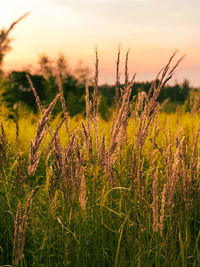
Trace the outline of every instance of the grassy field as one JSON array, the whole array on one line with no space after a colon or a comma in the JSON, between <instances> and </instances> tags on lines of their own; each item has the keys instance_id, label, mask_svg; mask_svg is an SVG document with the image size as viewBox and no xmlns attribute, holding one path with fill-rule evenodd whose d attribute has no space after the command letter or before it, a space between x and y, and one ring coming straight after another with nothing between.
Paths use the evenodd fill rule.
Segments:
<instances>
[{"instance_id":1,"label":"grassy field","mask_svg":"<svg viewBox=\"0 0 200 267\"><path fill-rule=\"evenodd\" d=\"M153 82L151 94L140 93L133 101L129 101L131 91L134 82L127 83L119 96L116 82L116 108L110 121L105 122L98 115L98 62L97 60L94 93L90 97L86 86L86 118L78 117L68 118L60 85L60 93L50 105L44 109L36 97L40 115L31 114L21 109L18 110L19 117L15 120L5 119L8 112L5 107L1 107L0 163L0 264L16 266L170 266L200 266L200 200L200 155L199 136L200 132L199 115L195 113L185 113L180 109L175 113L168 114L161 111L157 98L163 85L173 73L168 63L161 74L160 83ZM62 104L64 113L52 119L50 115L54 105Z\"/></svg>"}]
</instances>

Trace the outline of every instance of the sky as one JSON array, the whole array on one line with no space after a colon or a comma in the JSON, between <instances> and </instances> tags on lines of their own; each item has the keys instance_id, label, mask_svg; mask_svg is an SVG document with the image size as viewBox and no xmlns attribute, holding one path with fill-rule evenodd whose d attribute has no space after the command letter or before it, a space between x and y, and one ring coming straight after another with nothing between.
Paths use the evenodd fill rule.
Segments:
<instances>
[{"instance_id":1,"label":"sky","mask_svg":"<svg viewBox=\"0 0 200 267\"><path fill-rule=\"evenodd\" d=\"M101 83L114 83L115 79L115 69L118 47L120 43L121 49L121 65L120 69L123 79L125 55L128 48L130 49L129 62L129 69L130 75L136 72L136 80L152 80L160 70L167 62L172 53L178 49L177 59L186 53L186 57L176 71L173 82L177 82L181 83L185 78L189 80L192 86L200 86L200 6L200 0L16 0L1 0L0 19L0 28L7 27L15 20L28 11L30 11L29 15L15 27L10 36L12 39L12 50L6 55L4 63L4 70L16 69L21 70L28 68L35 69L40 55L45 54L52 58L56 58L59 53L63 53L68 60L71 69L75 68L80 60L84 63L83 64L91 69L91 75L93 74L95 59L94 47L97 46L99 54L99 79Z\"/></svg>"}]
</instances>

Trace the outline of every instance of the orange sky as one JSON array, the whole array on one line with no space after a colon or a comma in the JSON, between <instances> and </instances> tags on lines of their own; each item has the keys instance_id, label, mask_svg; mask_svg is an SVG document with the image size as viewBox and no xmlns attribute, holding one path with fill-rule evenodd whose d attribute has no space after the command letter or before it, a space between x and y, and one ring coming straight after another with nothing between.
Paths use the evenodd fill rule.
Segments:
<instances>
[{"instance_id":1,"label":"orange sky","mask_svg":"<svg viewBox=\"0 0 200 267\"><path fill-rule=\"evenodd\" d=\"M183 54L188 54L176 72L175 79L182 83L184 78L188 78L193 86L200 86L200 35L199 31L200 27L200 0L194 0L83 0L6 0L1 3L0 18L0 27L8 27L13 21L26 12L31 11L30 15L18 24L11 34L13 39L12 44L13 49L7 55L4 62L4 69L22 69L28 65L37 66L38 56L44 53L53 58L60 52L64 53L68 59L71 67L75 66L80 58L93 72L95 59L94 54L94 46L98 45L100 65L100 81L111 83L115 80L115 64L118 45L121 42L122 52L122 60L121 71L123 74L123 66L126 50L130 48L129 72L137 72L137 80L146 80L153 79L162 66L166 63L173 50L179 49L179 57Z\"/></svg>"}]
</instances>

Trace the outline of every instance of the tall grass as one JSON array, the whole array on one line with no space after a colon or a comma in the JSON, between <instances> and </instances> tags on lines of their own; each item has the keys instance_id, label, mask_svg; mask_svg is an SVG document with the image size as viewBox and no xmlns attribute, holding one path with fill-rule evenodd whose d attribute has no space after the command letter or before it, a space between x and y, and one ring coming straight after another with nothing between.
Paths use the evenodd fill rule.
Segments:
<instances>
[{"instance_id":1,"label":"tall grass","mask_svg":"<svg viewBox=\"0 0 200 267\"><path fill-rule=\"evenodd\" d=\"M180 60L174 66L170 67L175 56L175 53L153 82L149 94L139 93L136 98L130 100L131 92L134 88L134 78L128 81L128 52L126 56L125 73L125 86L119 89L119 76L120 54L119 50L116 66L116 85L115 108L112 121L104 122L98 115L99 98L98 91L98 54L96 50L94 92L91 97L86 84L86 119L69 118L58 75L59 94L47 109L42 107L33 84L29 78L42 116L37 118L32 115L25 117L19 114L18 123L19 129L17 143L15 136L15 124L2 118L0 137L0 227L0 264L18 266L200 266L200 224L199 193L200 157L199 136L200 130L199 115L179 112L167 115L161 111L162 107L157 101L160 91L173 74ZM60 115L50 121L50 114L59 97L63 108L64 120Z\"/></svg>"}]
</instances>

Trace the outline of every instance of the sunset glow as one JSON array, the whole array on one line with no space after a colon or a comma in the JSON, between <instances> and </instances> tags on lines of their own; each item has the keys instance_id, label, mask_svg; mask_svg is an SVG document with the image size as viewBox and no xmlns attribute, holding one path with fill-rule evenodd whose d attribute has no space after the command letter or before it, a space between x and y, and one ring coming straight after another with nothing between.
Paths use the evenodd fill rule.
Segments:
<instances>
[{"instance_id":1,"label":"sunset glow","mask_svg":"<svg viewBox=\"0 0 200 267\"><path fill-rule=\"evenodd\" d=\"M122 50L122 57L121 72L123 73L123 66L126 50L130 47L129 71L137 73L137 80L151 80L166 62L174 50L178 49L180 58L183 54L188 54L176 72L175 78L178 82L182 82L184 78L190 79L191 85L200 86L200 18L199 14L200 8L200 2L197 0L152 0L84 0L20 0L16 1L12 0L8 0L1 3L1 10L0 23L1 27L7 27L16 19L28 11L31 11L30 15L18 24L11 34L12 42L11 44L13 49L7 54L4 63L4 70L21 69L30 65L34 68L37 64L38 56L44 53L53 58L61 51L68 59L71 69L75 66L80 58L93 72L94 64L94 46L98 45L100 64L100 82L112 83L115 78L115 64L118 45L121 44Z\"/></svg>"}]
</instances>

